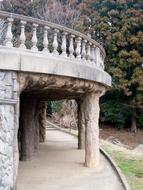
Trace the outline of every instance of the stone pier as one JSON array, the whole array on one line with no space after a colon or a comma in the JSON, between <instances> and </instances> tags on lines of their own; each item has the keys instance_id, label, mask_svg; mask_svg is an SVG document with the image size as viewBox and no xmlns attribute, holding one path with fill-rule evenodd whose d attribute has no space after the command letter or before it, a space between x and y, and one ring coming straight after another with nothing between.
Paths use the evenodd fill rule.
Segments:
<instances>
[{"instance_id":1,"label":"stone pier","mask_svg":"<svg viewBox=\"0 0 143 190\"><path fill-rule=\"evenodd\" d=\"M45 141L46 129L46 103L41 101L40 100L39 98L37 99L33 97L23 97L23 95L20 99L20 119L19 132L20 156L20 160L25 161L31 159L35 153L37 153L39 149L39 143Z\"/></svg>"},{"instance_id":2,"label":"stone pier","mask_svg":"<svg viewBox=\"0 0 143 190\"><path fill-rule=\"evenodd\" d=\"M77 101L78 105L78 149L85 149L85 166L90 167L96 167L99 163L100 158L99 157L99 114L100 109L99 108L99 100L100 96L104 93L104 90L99 88L95 89L93 89L93 92L89 92L89 93L85 95L83 99L79 101Z\"/></svg>"},{"instance_id":3,"label":"stone pier","mask_svg":"<svg viewBox=\"0 0 143 190\"><path fill-rule=\"evenodd\" d=\"M89 167L97 167L99 163L100 158L99 157L99 100L100 94L97 90L97 92L94 92L90 93L85 97L83 105L84 108L83 113L84 111L85 125L85 165Z\"/></svg>"},{"instance_id":4,"label":"stone pier","mask_svg":"<svg viewBox=\"0 0 143 190\"><path fill-rule=\"evenodd\" d=\"M78 149L84 149L85 147L85 124L84 111L83 104L83 100L79 100L81 101L77 101L78 109Z\"/></svg>"},{"instance_id":5,"label":"stone pier","mask_svg":"<svg viewBox=\"0 0 143 190\"><path fill-rule=\"evenodd\" d=\"M38 149L39 139L39 132L38 134L36 133L39 129L39 126L37 126L37 122L36 113L37 102L35 99L29 98L21 98L20 107L20 123L19 132L21 133L20 136L21 152L20 158L23 162L24 161L31 159L35 151L35 148Z\"/></svg>"}]
</instances>

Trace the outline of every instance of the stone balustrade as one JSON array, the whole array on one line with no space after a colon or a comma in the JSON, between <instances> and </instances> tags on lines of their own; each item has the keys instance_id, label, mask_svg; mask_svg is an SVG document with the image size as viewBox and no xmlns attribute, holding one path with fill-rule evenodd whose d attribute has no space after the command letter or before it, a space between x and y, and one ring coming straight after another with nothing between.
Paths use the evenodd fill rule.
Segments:
<instances>
[{"instance_id":1,"label":"stone balustrade","mask_svg":"<svg viewBox=\"0 0 143 190\"><path fill-rule=\"evenodd\" d=\"M7 25L7 27L4 42L2 45L8 48L16 48L20 50L24 50L36 52L41 51L45 55L52 56L57 56L77 62L80 64L86 64L90 67L94 67L104 71L104 64L105 52L101 45L92 39L87 35L87 36L81 33L63 26L57 24L34 18L20 15L6 12L0 11L0 19L4 19ZM27 38L29 41L30 47L26 45ZM14 27L17 28L17 33L14 32ZM16 46L14 41L15 37L17 41ZM28 34L32 34L29 37ZM29 30L29 32L26 31Z\"/></svg>"},{"instance_id":2,"label":"stone balustrade","mask_svg":"<svg viewBox=\"0 0 143 190\"><path fill-rule=\"evenodd\" d=\"M18 171L19 157L19 153L22 160L27 160L31 158L34 153L38 150L40 124L41 120L39 115L40 103L47 100L74 99L78 101L79 133L79 148L85 148L85 165L89 167L96 167L99 162L99 127L98 123L99 117L99 99L111 85L111 77L104 69L104 64L105 52L101 45L92 39L89 35L85 35L81 33L63 26L34 18L29 17L6 12L0 11L0 17L4 26L0 32L0 37L2 37L0 48L0 190L12 190L16 189L16 184ZM21 146L19 150L18 138ZM17 129L21 130L19 134Z\"/></svg>"}]
</instances>

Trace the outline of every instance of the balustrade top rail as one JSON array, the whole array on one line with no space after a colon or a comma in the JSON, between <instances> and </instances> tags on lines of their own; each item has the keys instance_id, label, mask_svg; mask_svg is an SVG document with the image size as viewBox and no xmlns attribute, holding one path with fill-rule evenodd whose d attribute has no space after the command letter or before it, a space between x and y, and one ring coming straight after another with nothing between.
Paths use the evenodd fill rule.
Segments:
<instances>
[{"instance_id":1,"label":"balustrade top rail","mask_svg":"<svg viewBox=\"0 0 143 190\"><path fill-rule=\"evenodd\" d=\"M45 51L49 52L48 46L49 44L48 36L48 32L49 28L54 30L53 35L53 53L57 54L58 45L58 35L59 31L62 32L61 37L62 40L61 45L61 55L72 58L82 59L82 60L94 63L97 67L104 69L104 65L105 53L104 49L99 43L92 39L88 36L72 29L70 29L61 25L42 20L35 18L30 17L12 13L8 12L0 11L0 19L7 19L7 23L8 23L5 42L5 46L9 47L13 47L12 40L13 36L12 31L12 25L13 21L18 20L21 24L20 29L21 27L20 42L21 43L20 48L26 49L25 42L26 38L25 33L25 25L28 23L32 23L33 31L33 36L31 41L33 45L31 49L34 50L38 50L37 47L37 27L39 26L43 26L44 30L43 37L43 50L41 51ZM67 49L67 34L69 37L69 46ZM74 44L74 38L76 42L76 47Z\"/></svg>"}]
</instances>

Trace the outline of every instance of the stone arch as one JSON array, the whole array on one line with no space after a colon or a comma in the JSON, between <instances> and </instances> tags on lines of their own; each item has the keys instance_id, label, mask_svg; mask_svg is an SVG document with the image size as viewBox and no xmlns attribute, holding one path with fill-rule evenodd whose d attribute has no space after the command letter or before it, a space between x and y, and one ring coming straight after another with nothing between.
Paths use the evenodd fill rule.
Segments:
<instances>
[{"instance_id":1,"label":"stone arch","mask_svg":"<svg viewBox=\"0 0 143 190\"><path fill-rule=\"evenodd\" d=\"M68 99L76 99L80 107L79 112L79 148L84 148L85 144L85 165L89 167L94 167L98 164L99 160L99 130L98 126L99 110L99 98L105 91L106 87L98 83L90 81L68 77L55 76L51 75L34 73L26 73L22 72L17 73L13 72L5 72L5 78L0 80L3 80L3 88L6 89L3 99L1 102L0 118L1 126L9 129L9 131L5 133L6 139L11 138L8 144L3 144L3 147L10 153L6 153L3 151L2 159L5 164L2 169L3 173L2 180L3 187L10 187L12 189L16 188L16 180L19 160L18 141L17 139L19 126L20 106L24 106L25 112L23 117L28 116L29 121L28 126L35 126L35 123L29 123L34 121L30 117L36 118L36 114L40 114L34 111L39 106L38 102L44 101L48 98L49 100ZM29 149L25 149L28 157L23 156L23 160L29 159L31 156L34 150L38 149L38 145L39 139L38 140L33 136L33 143ZM20 102L22 97L26 103L25 105L22 105L22 101ZM12 95L6 99L5 96L8 96L8 93ZM4 169L8 167L9 169L9 173ZM8 122L10 117L11 124ZM8 162L4 162L6 158ZM26 111L27 108L30 111ZM8 116L6 112L9 112ZM0 141L2 138L0 135ZM29 127L28 130L32 129ZM2 89L0 92L2 93ZM36 143L35 138L37 141Z\"/></svg>"}]
</instances>

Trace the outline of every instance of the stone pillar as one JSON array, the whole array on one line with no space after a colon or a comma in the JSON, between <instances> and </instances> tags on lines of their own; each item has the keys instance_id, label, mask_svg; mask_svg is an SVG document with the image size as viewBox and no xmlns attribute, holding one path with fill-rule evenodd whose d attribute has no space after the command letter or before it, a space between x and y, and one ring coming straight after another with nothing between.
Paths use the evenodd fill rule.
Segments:
<instances>
[{"instance_id":1,"label":"stone pillar","mask_svg":"<svg viewBox=\"0 0 143 190\"><path fill-rule=\"evenodd\" d=\"M40 102L39 115L39 133L40 137L39 138L41 139L39 139L41 143L44 142L45 142L46 138L46 114L47 106L46 102Z\"/></svg>"},{"instance_id":2,"label":"stone pillar","mask_svg":"<svg viewBox=\"0 0 143 190\"><path fill-rule=\"evenodd\" d=\"M34 134L34 151L35 153L38 152L39 148L39 137L40 139L39 132L40 127L39 120L39 114L40 110L39 112L40 106L39 107L40 103L38 100L36 103L35 101L35 107L33 111L35 112L33 114L34 118L33 116L33 121L34 125L33 128L34 132L33 130Z\"/></svg>"},{"instance_id":3,"label":"stone pillar","mask_svg":"<svg viewBox=\"0 0 143 190\"><path fill-rule=\"evenodd\" d=\"M18 86L16 78L16 74L13 72L4 71L0 71L0 189L3 190L15 190L17 171L18 165L18 161L17 140L14 138L17 138L18 120L18 96L17 94Z\"/></svg>"},{"instance_id":4,"label":"stone pillar","mask_svg":"<svg viewBox=\"0 0 143 190\"><path fill-rule=\"evenodd\" d=\"M83 107L85 122L85 166L90 167L96 167L99 163L100 150L99 149L99 101L100 93L96 92L98 93L92 92L94 93L87 94L83 102Z\"/></svg>"},{"instance_id":5,"label":"stone pillar","mask_svg":"<svg viewBox=\"0 0 143 190\"><path fill-rule=\"evenodd\" d=\"M37 146L38 146L37 144L35 145L36 140L34 139L39 138L39 132L38 134L36 133L37 129L36 128L39 130L38 126L36 122L36 116L35 111L36 113L37 102L34 98L26 97L21 97L20 102L20 126L21 138L20 136L21 144L21 155L20 159L23 161L29 160L33 155L33 154L35 151L35 146L37 150L38 149ZM37 140L38 144L39 144L39 139L38 142Z\"/></svg>"},{"instance_id":6,"label":"stone pillar","mask_svg":"<svg viewBox=\"0 0 143 190\"><path fill-rule=\"evenodd\" d=\"M39 148L39 142L45 142L46 134L46 104L45 102L41 102L39 99L35 99L30 97L22 97L24 96L21 97L20 106L20 149L21 154L20 159L23 161L29 160L33 155L34 153L38 152Z\"/></svg>"},{"instance_id":7,"label":"stone pillar","mask_svg":"<svg viewBox=\"0 0 143 190\"><path fill-rule=\"evenodd\" d=\"M78 108L78 149L84 149L85 147L85 124L84 113L83 106L83 102L84 101L80 100L78 102L77 100Z\"/></svg>"}]
</instances>

